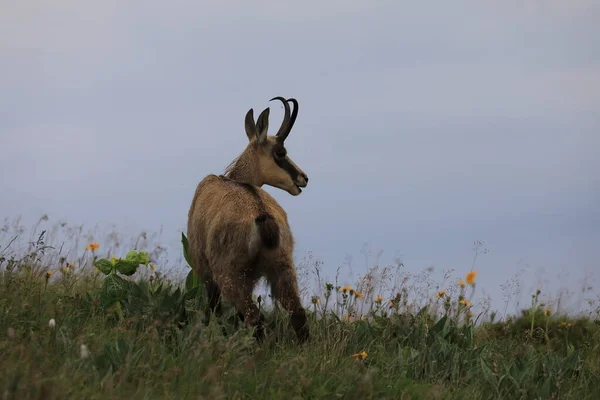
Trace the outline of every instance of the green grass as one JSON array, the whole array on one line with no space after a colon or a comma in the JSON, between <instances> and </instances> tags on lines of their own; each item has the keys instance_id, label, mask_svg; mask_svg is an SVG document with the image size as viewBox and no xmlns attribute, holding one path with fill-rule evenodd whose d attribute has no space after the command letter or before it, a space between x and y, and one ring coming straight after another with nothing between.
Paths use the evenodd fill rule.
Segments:
<instances>
[{"instance_id":1,"label":"green grass","mask_svg":"<svg viewBox=\"0 0 600 400\"><path fill-rule=\"evenodd\" d=\"M75 268L66 267L66 261L43 257L44 243L38 240L24 257L0 256L0 387L4 399L283 399L328 398L353 399L600 399L600 326L592 318L557 316L538 303L538 293L532 295L532 305L520 315L497 323L492 316L475 324L470 305L461 304L474 287L456 288L420 304L409 301L407 285L399 288L391 301L374 302L374 287L362 287L360 295L323 282L323 296L313 297L307 306L312 337L309 343L299 346L284 314L276 307L260 303L267 322L268 339L257 345L250 330L237 323L229 306L221 319L212 318L207 327L202 318L206 300L201 289L194 290L142 266L134 275L121 277L128 282L127 291L118 300L106 295L105 276L91 266L100 259L87 252ZM187 326L180 324L184 307L189 318ZM82 357L82 344L90 352ZM367 357L352 356L365 351ZM48 279L48 270L57 270Z\"/></svg>"}]
</instances>

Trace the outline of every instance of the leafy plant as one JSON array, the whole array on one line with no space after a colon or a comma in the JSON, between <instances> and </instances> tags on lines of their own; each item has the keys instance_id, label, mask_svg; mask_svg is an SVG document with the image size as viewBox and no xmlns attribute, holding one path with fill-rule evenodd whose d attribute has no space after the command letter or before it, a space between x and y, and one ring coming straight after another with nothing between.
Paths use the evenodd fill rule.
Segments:
<instances>
[{"instance_id":1,"label":"leafy plant","mask_svg":"<svg viewBox=\"0 0 600 400\"><path fill-rule=\"evenodd\" d=\"M106 309L110 308L114 308L120 318L124 318L121 302L125 300L131 292L135 284L122 278L118 274L129 276L133 275L141 264L147 266L151 263L147 252L133 250L128 252L125 258L116 258L112 256L110 260L103 258L99 258L94 262L94 266L102 273L106 276L100 293L100 297L103 305Z\"/></svg>"},{"instance_id":2,"label":"leafy plant","mask_svg":"<svg viewBox=\"0 0 600 400\"><path fill-rule=\"evenodd\" d=\"M199 279L197 273L193 269L190 259L188 250L189 246L189 242L186 236L182 231L181 237L182 235L181 240L183 249L183 253L184 257L188 264L190 270L186 278L185 283L186 290L191 290L199 286Z\"/></svg>"}]
</instances>

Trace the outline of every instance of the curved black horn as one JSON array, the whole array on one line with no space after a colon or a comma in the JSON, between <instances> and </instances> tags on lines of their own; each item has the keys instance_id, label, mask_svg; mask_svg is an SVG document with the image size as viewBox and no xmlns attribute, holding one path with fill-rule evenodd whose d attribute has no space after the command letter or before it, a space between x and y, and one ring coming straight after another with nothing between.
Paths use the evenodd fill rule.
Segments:
<instances>
[{"instance_id":1,"label":"curved black horn","mask_svg":"<svg viewBox=\"0 0 600 400\"><path fill-rule=\"evenodd\" d=\"M276 100L280 100L284 105L284 117L281 125L276 135L280 141L284 141L289 133L291 127L290 124L290 108L288 102L282 96L278 96L271 99L270 101Z\"/></svg>"},{"instance_id":2,"label":"curved black horn","mask_svg":"<svg viewBox=\"0 0 600 400\"><path fill-rule=\"evenodd\" d=\"M286 101L291 102L292 102L294 106L294 108L292 112L290 122L289 121L288 133L289 135L289 133L293 127L298 113L298 103L296 99L294 98L290 98Z\"/></svg>"}]
</instances>

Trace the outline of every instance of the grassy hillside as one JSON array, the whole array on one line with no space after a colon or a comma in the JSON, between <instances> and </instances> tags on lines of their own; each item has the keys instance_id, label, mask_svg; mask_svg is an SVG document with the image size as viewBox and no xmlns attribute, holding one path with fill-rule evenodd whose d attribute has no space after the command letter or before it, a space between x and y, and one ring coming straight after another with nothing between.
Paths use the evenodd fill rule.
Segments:
<instances>
[{"instance_id":1,"label":"grassy hillside","mask_svg":"<svg viewBox=\"0 0 600 400\"><path fill-rule=\"evenodd\" d=\"M471 303L477 276L473 272L427 299L411 300L407 278L386 298L381 298L377 285L367 279L346 288L317 278L322 295L310 297L306 305L310 313L311 342L300 347L285 315L266 298L255 298L267 320L268 339L258 346L249 330L237 322L230 306L220 320L213 318L208 325L203 324L204 292L191 275L180 281L161 273L161 265L154 265L148 253L135 251L104 258L94 243L74 262L63 256L47 257L51 252L41 235L22 255L10 250L10 243L0 243L0 339L0 387L4 399L99 399L111 398L146 399L290 399L317 398L362 399L600 399L600 322L594 316L577 318L557 315L533 293L531 306L520 315L497 321L495 315L475 313Z\"/></svg>"}]
</instances>

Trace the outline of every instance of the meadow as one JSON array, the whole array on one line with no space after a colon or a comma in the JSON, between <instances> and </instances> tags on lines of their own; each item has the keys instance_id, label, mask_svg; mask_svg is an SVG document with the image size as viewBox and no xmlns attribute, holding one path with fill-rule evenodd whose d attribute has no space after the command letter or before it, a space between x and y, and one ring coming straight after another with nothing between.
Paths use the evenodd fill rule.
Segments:
<instances>
[{"instance_id":1,"label":"meadow","mask_svg":"<svg viewBox=\"0 0 600 400\"><path fill-rule=\"evenodd\" d=\"M485 307L474 307L479 271L475 262L480 243L475 241L473 267L439 283L429 281L428 271L410 275L402 264L369 267L354 285L339 284L339 276L327 278L319 261L311 258L299 264L300 286L313 288L303 294L309 316L311 341L300 346L284 312L258 289L255 299L265 317L268 337L258 345L249 330L237 321L235 311L225 303L225 314L205 324L203 316L207 303L203 289L187 264L185 235L181 235L181 252L174 263L182 269L167 269L162 246L152 244L144 232L125 245L118 233L96 234L62 223L44 231L39 223L28 233L17 222L6 222L0 231L0 386L3 399L317 399L600 399L600 307L591 299L588 311L573 315L559 312L541 299L541 289L528 294L532 302L515 314L499 315ZM515 289L507 286L507 298Z\"/></svg>"}]
</instances>

